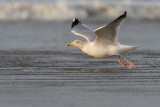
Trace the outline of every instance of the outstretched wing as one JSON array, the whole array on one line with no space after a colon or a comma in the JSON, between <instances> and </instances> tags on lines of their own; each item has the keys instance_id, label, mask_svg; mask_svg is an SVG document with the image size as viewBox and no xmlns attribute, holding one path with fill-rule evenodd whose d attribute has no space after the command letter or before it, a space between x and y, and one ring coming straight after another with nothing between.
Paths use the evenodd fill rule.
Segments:
<instances>
[{"instance_id":1,"label":"outstretched wing","mask_svg":"<svg viewBox=\"0 0 160 107\"><path fill-rule=\"evenodd\" d=\"M117 45L118 43L117 38L118 28L124 19L126 18L127 13L125 10L124 14L123 14L120 16L118 18L107 25L103 26L99 28L94 31L96 35L95 44L104 45L110 45L108 44L113 45Z\"/></svg>"},{"instance_id":2,"label":"outstretched wing","mask_svg":"<svg viewBox=\"0 0 160 107\"><path fill-rule=\"evenodd\" d=\"M75 18L72 23L71 28L71 32L75 34L76 35L84 37L86 39L87 39L88 42L93 42L95 40L96 36L93 30L92 30L84 24L81 23L81 20L80 22L78 18Z\"/></svg>"}]
</instances>

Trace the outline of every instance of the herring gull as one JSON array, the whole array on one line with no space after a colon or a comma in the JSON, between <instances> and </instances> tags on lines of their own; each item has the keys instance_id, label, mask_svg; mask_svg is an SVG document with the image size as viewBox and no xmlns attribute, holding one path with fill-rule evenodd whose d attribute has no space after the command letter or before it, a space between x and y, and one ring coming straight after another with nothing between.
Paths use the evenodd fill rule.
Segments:
<instances>
[{"instance_id":1,"label":"herring gull","mask_svg":"<svg viewBox=\"0 0 160 107\"><path fill-rule=\"evenodd\" d=\"M129 51L138 48L135 46L129 46L120 44L117 39L118 39L117 35L119 27L122 22L126 17L127 16L127 12L126 11L116 19L110 23L94 30L94 31L90 28L84 24L77 18L74 19L71 26L71 32L75 34L76 35L84 37L87 41L77 40L76 40L71 43L66 44L66 46L75 46L78 48L79 48L85 53L90 56L97 58L104 58L112 56L119 56L119 63L125 67L126 67L126 63L125 63L120 59L121 57L128 63L130 68L133 69L135 68L134 64L127 60L121 53Z\"/></svg>"}]
</instances>

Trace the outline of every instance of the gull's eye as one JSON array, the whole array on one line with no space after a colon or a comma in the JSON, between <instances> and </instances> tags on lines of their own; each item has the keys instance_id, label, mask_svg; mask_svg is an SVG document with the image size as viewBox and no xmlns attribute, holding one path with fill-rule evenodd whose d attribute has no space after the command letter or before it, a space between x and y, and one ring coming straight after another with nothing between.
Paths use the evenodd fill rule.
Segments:
<instances>
[{"instance_id":1,"label":"gull's eye","mask_svg":"<svg viewBox=\"0 0 160 107\"><path fill-rule=\"evenodd\" d=\"M76 43L79 43L79 41L76 41Z\"/></svg>"}]
</instances>

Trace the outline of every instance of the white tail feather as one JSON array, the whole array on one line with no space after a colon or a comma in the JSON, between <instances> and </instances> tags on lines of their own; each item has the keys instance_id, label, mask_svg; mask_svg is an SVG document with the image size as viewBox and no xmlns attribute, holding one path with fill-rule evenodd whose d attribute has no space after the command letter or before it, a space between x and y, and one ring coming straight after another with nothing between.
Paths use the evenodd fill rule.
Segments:
<instances>
[{"instance_id":1,"label":"white tail feather","mask_svg":"<svg viewBox=\"0 0 160 107\"><path fill-rule=\"evenodd\" d=\"M139 48L140 47L134 46L130 46L124 45L120 45L119 49L119 53L121 53L125 52Z\"/></svg>"}]
</instances>

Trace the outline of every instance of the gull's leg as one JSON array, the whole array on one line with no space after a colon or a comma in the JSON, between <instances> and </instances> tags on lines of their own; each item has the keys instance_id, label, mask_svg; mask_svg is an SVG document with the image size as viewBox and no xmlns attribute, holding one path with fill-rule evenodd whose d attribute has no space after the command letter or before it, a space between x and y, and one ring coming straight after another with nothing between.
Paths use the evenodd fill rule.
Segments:
<instances>
[{"instance_id":1,"label":"gull's leg","mask_svg":"<svg viewBox=\"0 0 160 107\"><path fill-rule=\"evenodd\" d=\"M120 59L120 54L119 56L119 63L125 67L126 67L126 64L122 61Z\"/></svg>"},{"instance_id":2,"label":"gull's leg","mask_svg":"<svg viewBox=\"0 0 160 107\"><path fill-rule=\"evenodd\" d=\"M131 69L134 69L135 68L134 64L127 60L123 55L118 55L121 57L128 63Z\"/></svg>"}]
</instances>

